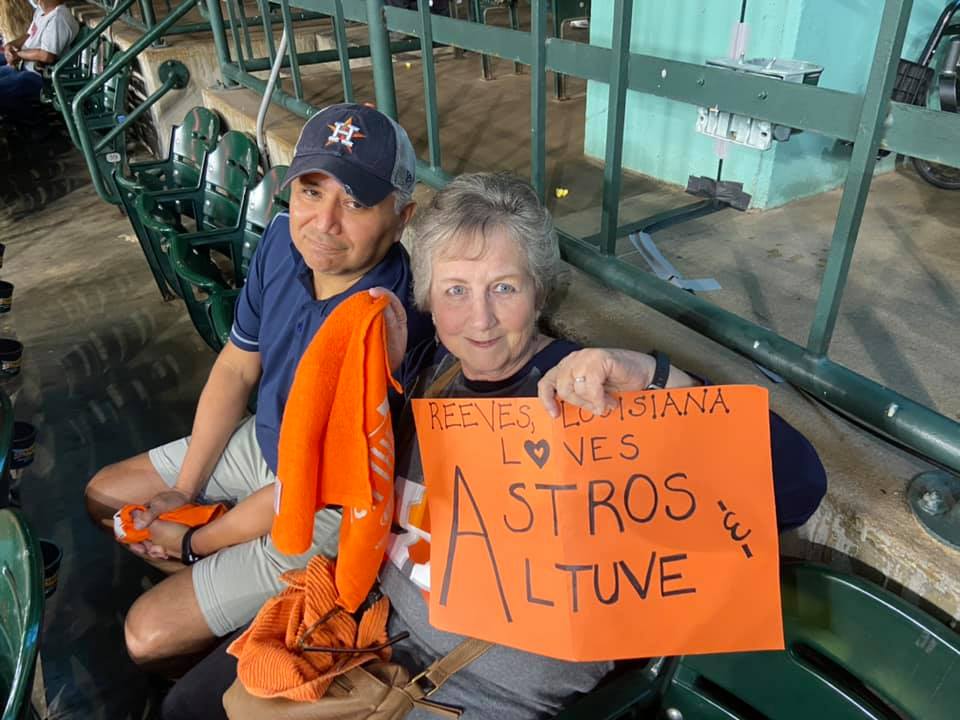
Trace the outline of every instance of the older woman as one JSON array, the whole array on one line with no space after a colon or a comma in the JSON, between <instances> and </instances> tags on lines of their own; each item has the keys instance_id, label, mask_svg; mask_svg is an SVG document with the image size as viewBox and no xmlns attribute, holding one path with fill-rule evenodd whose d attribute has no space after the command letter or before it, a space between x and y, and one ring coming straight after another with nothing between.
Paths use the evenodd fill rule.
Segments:
<instances>
[{"instance_id":1,"label":"older woman","mask_svg":"<svg viewBox=\"0 0 960 720\"><path fill-rule=\"evenodd\" d=\"M557 398L601 412L612 402L609 392L699 384L693 377L655 357L627 351L582 349L570 342L549 337L538 330L537 320L561 273L559 250L550 215L528 183L506 174L478 174L459 177L439 193L415 221L412 260L416 304L432 315L438 339L405 358L406 397L468 397L539 396L554 415ZM395 646L394 658L416 672L452 650L463 638L431 627L424 592L430 591L424 543L414 552L413 542L429 536L407 509L421 504L426 491L410 404L397 419L396 491L398 512L388 556L381 573L381 588L391 600L390 636L408 631L409 639ZM580 663L563 662L497 645L453 677L430 699L466 709L465 718L529 719L552 717L578 694L588 692L612 669L612 662ZM822 466L807 440L776 416L771 414L775 479L780 527L802 524L815 509L826 487ZM236 665L220 651L196 668L169 697L166 708L199 708L196 693L188 692L184 684L206 690L227 689ZM388 318L391 348L405 348L403 308L396 300ZM425 720L430 714L417 710L410 720Z\"/></svg>"},{"instance_id":2,"label":"older woman","mask_svg":"<svg viewBox=\"0 0 960 720\"><path fill-rule=\"evenodd\" d=\"M557 397L600 413L612 402L609 392L701 384L682 371L647 355L625 351L578 348L575 344L547 336L538 330L537 320L562 270L552 218L528 183L506 174L462 175L439 193L415 222L412 259L416 305L432 314L440 346L419 371L411 395L451 397L539 396L555 415ZM579 693L588 692L612 667L612 663L570 663L497 646L453 677L432 699L466 708L466 717L495 717L504 720L552 717ZM400 516L380 585L391 601L390 635L408 631L411 639L396 649L397 659L415 670L451 651L463 638L431 627L423 591L429 591L429 577L407 552L411 536L423 537L412 518ZM811 445L779 418L771 416L780 527L803 523L815 509L825 489L823 470ZM412 438L413 419L407 412L399 420L396 490L399 509L417 505L425 492L418 445Z\"/></svg>"}]
</instances>

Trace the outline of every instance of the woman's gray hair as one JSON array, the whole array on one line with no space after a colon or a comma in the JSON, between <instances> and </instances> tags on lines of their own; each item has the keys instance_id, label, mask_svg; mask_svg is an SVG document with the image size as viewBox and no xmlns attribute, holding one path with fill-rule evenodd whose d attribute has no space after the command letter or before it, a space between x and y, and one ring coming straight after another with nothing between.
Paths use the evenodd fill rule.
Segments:
<instances>
[{"instance_id":1,"label":"woman's gray hair","mask_svg":"<svg viewBox=\"0 0 960 720\"><path fill-rule=\"evenodd\" d=\"M514 240L527 258L528 270L535 284L536 306L540 311L556 287L562 271L558 242L551 215L529 183L507 172L462 174L434 196L430 204L415 215L411 228L411 260L415 303L421 309L428 312L433 263L438 256L455 257L458 250L466 244L477 249L470 254L475 257L482 255L485 249L485 241L493 232L502 231Z\"/></svg>"}]
</instances>

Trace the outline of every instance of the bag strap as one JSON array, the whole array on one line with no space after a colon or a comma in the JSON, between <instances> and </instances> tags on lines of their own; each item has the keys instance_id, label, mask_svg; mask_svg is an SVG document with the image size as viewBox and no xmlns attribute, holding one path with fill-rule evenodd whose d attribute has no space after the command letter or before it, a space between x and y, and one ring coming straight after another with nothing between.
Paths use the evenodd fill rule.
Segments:
<instances>
[{"instance_id":1,"label":"bag strap","mask_svg":"<svg viewBox=\"0 0 960 720\"><path fill-rule=\"evenodd\" d=\"M463 711L459 708L430 701L426 699L440 688L448 679L481 656L492 647L493 643L472 638L468 638L459 643L451 652L435 661L415 677L403 688L403 692L412 698L415 705L441 716L449 718L459 718Z\"/></svg>"},{"instance_id":2,"label":"bag strap","mask_svg":"<svg viewBox=\"0 0 960 720\"><path fill-rule=\"evenodd\" d=\"M461 364L459 360L455 360L449 368L435 377L433 381L427 388L424 393L424 398L434 398L439 396L446 388L450 386L461 369Z\"/></svg>"},{"instance_id":3,"label":"bag strap","mask_svg":"<svg viewBox=\"0 0 960 720\"><path fill-rule=\"evenodd\" d=\"M470 638L464 640L448 654L432 663L429 667L413 679L410 683L414 683L421 678L427 680L432 686L427 694L431 693L438 689L453 675L458 672L477 659L493 646L491 642Z\"/></svg>"},{"instance_id":4,"label":"bag strap","mask_svg":"<svg viewBox=\"0 0 960 720\"><path fill-rule=\"evenodd\" d=\"M426 699L440 688L448 679L478 658L494 645L489 642L471 638L467 638L460 643L448 654L436 660L407 683L402 691L412 698L416 705L435 714L452 719L459 718L462 713L462 709L430 701ZM454 380L461 370L461 363L457 360L447 370L435 377L424 393L425 398L438 397Z\"/></svg>"}]
</instances>

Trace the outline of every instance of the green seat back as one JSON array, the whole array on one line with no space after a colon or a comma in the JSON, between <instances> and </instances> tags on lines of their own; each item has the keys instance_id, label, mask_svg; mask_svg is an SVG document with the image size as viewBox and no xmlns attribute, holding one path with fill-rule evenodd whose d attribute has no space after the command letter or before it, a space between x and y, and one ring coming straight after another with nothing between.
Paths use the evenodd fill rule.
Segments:
<instances>
[{"instance_id":1,"label":"green seat back","mask_svg":"<svg viewBox=\"0 0 960 720\"><path fill-rule=\"evenodd\" d=\"M782 570L782 590L786 651L684 657L662 702L660 711L675 710L686 720L737 719L806 720L915 719L922 720L953 720L960 716L960 636L904 600L864 580L812 565L788 564Z\"/></svg>"},{"instance_id":2,"label":"green seat back","mask_svg":"<svg viewBox=\"0 0 960 720\"><path fill-rule=\"evenodd\" d=\"M280 189L287 172L287 166L275 166L269 170L251 192L248 200L244 223L241 252L234 254L237 286L242 285L248 274L250 262L263 233L275 215L288 209L289 205L289 188Z\"/></svg>"},{"instance_id":3,"label":"green seat back","mask_svg":"<svg viewBox=\"0 0 960 720\"><path fill-rule=\"evenodd\" d=\"M174 129L171 141L169 158L171 176L168 181L168 187L195 187L198 183L206 155L215 148L220 131L220 116L204 107L195 107L188 112L180 126Z\"/></svg>"},{"instance_id":4,"label":"green seat back","mask_svg":"<svg viewBox=\"0 0 960 720\"><path fill-rule=\"evenodd\" d=\"M259 161L259 151L253 140L246 134L236 131L230 131L221 138L215 150L210 154L205 171L202 214L198 223L201 229L210 229L234 226L238 223L240 210L246 193L256 180Z\"/></svg>"},{"instance_id":5,"label":"green seat back","mask_svg":"<svg viewBox=\"0 0 960 720\"><path fill-rule=\"evenodd\" d=\"M1 509L0 514L0 691L0 696L5 698L2 720L15 720L28 716L33 674L39 647L39 636L43 611L43 574L39 546L24 518L17 510Z\"/></svg>"},{"instance_id":6,"label":"green seat back","mask_svg":"<svg viewBox=\"0 0 960 720\"><path fill-rule=\"evenodd\" d=\"M129 76L129 66L123 71L119 72L106 82L103 89L103 111L112 115L124 114L125 110L126 92Z\"/></svg>"}]
</instances>

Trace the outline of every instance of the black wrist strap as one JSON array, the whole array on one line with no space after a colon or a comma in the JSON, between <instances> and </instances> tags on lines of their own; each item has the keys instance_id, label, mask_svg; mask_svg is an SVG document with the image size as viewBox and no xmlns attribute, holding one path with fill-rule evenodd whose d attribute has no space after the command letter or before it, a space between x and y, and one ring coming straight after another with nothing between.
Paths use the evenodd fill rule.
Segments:
<instances>
[{"instance_id":1,"label":"black wrist strap","mask_svg":"<svg viewBox=\"0 0 960 720\"><path fill-rule=\"evenodd\" d=\"M655 389L664 389L669 379L670 367L670 361L668 355L660 351L655 350L650 353L655 360L655 369L653 377L646 389L650 390Z\"/></svg>"},{"instance_id":2,"label":"black wrist strap","mask_svg":"<svg viewBox=\"0 0 960 720\"><path fill-rule=\"evenodd\" d=\"M203 557L198 555L193 552L191 543L193 534L203 525L189 528L182 538L181 547L181 561L186 565L192 565Z\"/></svg>"}]
</instances>

